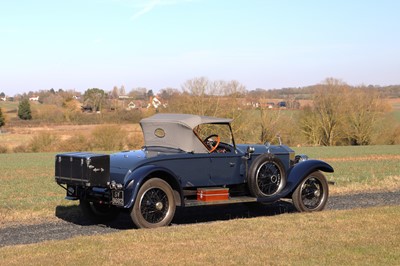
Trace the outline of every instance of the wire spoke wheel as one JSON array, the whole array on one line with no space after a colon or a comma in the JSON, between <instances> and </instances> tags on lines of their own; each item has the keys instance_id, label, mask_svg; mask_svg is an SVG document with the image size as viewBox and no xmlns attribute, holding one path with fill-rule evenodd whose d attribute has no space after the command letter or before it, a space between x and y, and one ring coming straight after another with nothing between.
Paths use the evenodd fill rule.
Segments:
<instances>
[{"instance_id":1,"label":"wire spoke wheel","mask_svg":"<svg viewBox=\"0 0 400 266\"><path fill-rule=\"evenodd\" d=\"M152 223L158 223L164 219L168 212L168 208L169 204L167 195L164 191L158 188L153 188L145 192L141 201L140 208L141 213L143 217L147 222Z\"/></svg>"},{"instance_id":2,"label":"wire spoke wheel","mask_svg":"<svg viewBox=\"0 0 400 266\"><path fill-rule=\"evenodd\" d=\"M265 196L269 196L272 195L278 191L282 184L282 181L281 172L278 166L272 162L265 162L258 170L256 176L257 184L260 190Z\"/></svg>"},{"instance_id":3,"label":"wire spoke wheel","mask_svg":"<svg viewBox=\"0 0 400 266\"><path fill-rule=\"evenodd\" d=\"M297 210L309 212L314 211L319 211L323 209L327 203L328 195L329 194L327 181L324 175L320 172L314 172L305 178L299 185L294 192L292 196L293 202Z\"/></svg>"},{"instance_id":4,"label":"wire spoke wheel","mask_svg":"<svg viewBox=\"0 0 400 266\"><path fill-rule=\"evenodd\" d=\"M259 198L265 197L269 197L273 196L277 194L285 187L286 183L286 176L284 167L280 159L269 154L264 154L257 157L250 167L248 175L248 182L249 190L252 196Z\"/></svg>"},{"instance_id":5,"label":"wire spoke wheel","mask_svg":"<svg viewBox=\"0 0 400 266\"><path fill-rule=\"evenodd\" d=\"M137 228L152 228L169 225L174 216L176 207L172 188L167 182L159 178L151 178L142 185L137 194L136 199L131 211L131 218Z\"/></svg>"},{"instance_id":6,"label":"wire spoke wheel","mask_svg":"<svg viewBox=\"0 0 400 266\"><path fill-rule=\"evenodd\" d=\"M307 208L312 209L317 208L320 203L322 199L323 195L323 189L322 185L320 181L313 177L311 177L302 185L301 192L301 197L304 204Z\"/></svg>"}]
</instances>

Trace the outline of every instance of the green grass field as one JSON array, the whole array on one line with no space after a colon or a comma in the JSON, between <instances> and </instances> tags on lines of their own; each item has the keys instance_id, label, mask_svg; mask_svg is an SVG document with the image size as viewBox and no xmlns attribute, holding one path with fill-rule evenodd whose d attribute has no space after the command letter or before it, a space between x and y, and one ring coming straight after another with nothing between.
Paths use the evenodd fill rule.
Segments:
<instances>
[{"instance_id":1,"label":"green grass field","mask_svg":"<svg viewBox=\"0 0 400 266\"><path fill-rule=\"evenodd\" d=\"M391 114L396 120L400 122L400 108L398 109L393 111Z\"/></svg>"},{"instance_id":2,"label":"green grass field","mask_svg":"<svg viewBox=\"0 0 400 266\"><path fill-rule=\"evenodd\" d=\"M0 226L12 222L26 222L38 219L54 219L54 211L57 206L77 204L63 199L65 191L54 182L54 153L12 153L10 154L0 154L0 183ZM295 148L296 152L308 154L311 158L324 159L334 167L335 173L327 174L328 179L335 181L336 185L331 188L332 193L346 193L367 190L393 190L400 189L400 163L400 146L360 146L358 147L319 147Z\"/></svg>"},{"instance_id":3,"label":"green grass field","mask_svg":"<svg viewBox=\"0 0 400 266\"><path fill-rule=\"evenodd\" d=\"M332 165L336 173L327 174L328 178L336 182L336 186L334 187L334 191L345 192L352 190L362 189L372 190L377 189L382 186L386 189L395 189L399 188L400 174L400 146L396 145L383 145L379 146L356 146L334 147L313 147L293 148L298 153L308 154L310 158L322 159Z\"/></svg>"},{"instance_id":4,"label":"green grass field","mask_svg":"<svg viewBox=\"0 0 400 266\"><path fill-rule=\"evenodd\" d=\"M41 243L0 248L0 265L53 265L134 264L145 265L166 264L216 264L229 265L248 264L263 265L267 264L280 265L360 264L383 265L394 265L400 263L400 239L398 222L400 217L400 206L342 211L327 211L309 214L299 213L198 224L168 227L151 230L125 230L113 234L79 237L61 241L50 241ZM54 153L16 153L14 154L0 154L0 227L4 227L55 220L55 210L78 204L64 199L65 191L54 182ZM334 180L338 183L331 188L331 195L364 191L377 191L400 190L400 146L367 146L363 147L336 147L294 148L299 153L305 153L314 158L323 159L332 164L335 169L335 173L327 175L330 180ZM72 215L77 215L78 208L68 208Z\"/></svg>"}]
</instances>

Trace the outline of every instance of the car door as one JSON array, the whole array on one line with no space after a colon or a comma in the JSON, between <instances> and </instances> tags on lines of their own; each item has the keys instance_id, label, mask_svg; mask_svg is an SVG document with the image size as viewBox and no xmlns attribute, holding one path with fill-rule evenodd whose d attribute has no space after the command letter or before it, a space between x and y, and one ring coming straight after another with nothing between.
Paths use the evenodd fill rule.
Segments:
<instances>
[{"instance_id":1,"label":"car door","mask_svg":"<svg viewBox=\"0 0 400 266\"><path fill-rule=\"evenodd\" d=\"M242 155L237 153L233 151L228 153L214 153L210 154L210 175L209 186L221 186L226 185L243 183L245 178L244 175L244 170L242 164Z\"/></svg>"},{"instance_id":2,"label":"car door","mask_svg":"<svg viewBox=\"0 0 400 266\"><path fill-rule=\"evenodd\" d=\"M177 156L172 158L170 157L166 160L160 160L157 165L167 169L177 177L183 188L209 186L211 177L210 175L211 169L211 160L208 154L188 154L190 153Z\"/></svg>"}]
</instances>

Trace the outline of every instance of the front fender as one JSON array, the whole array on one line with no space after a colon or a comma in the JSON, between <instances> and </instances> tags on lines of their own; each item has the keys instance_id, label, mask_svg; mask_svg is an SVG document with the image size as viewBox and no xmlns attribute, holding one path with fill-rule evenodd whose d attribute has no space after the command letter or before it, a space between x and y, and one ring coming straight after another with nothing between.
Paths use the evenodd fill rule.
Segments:
<instances>
[{"instance_id":1,"label":"front fender","mask_svg":"<svg viewBox=\"0 0 400 266\"><path fill-rule=\"evenodd\" d=\"M332 173L335 169L327 163L323 161L317 160L308 160L297 164L291 168L289 170L287 174L287 182L285 188L279 193L277 195L270 198L258 199L260 201L273 202L289 195L293 192L300 183L302 181L310 174L316 171L320 171Z\"/></svg>"},{"instance_id":2,"label":"front fender","mask_svg":"<svg viewBox=\"0 0 400 266\"><path fill-rule=\"evenodd\" d=\"M139 190L142 185L148 178L152 173L158 172L162 172L168 174L173 180L165 180L171 184L171 187L176 190L179 186L178 192L181 198L182 192L180 188L178 179L170 170L166 168L153 165L146 165L132 171L132 172L125 177L124 201L125 203L124 208L131 208L134 204L137 194ZM175 183L173 184L170 183L171 181ZM180 202L183 202L182 198Z\"/></svg>"},{"instance_id":3,"label":"front fender","mask_svg":"<svg viewBox=\"0 0 400 266\"><path fill-rule=\"evenodd\" d=\"M297 164L289 170L287 181L287 188L291 193L303 179L313 172L318 171L333 173L334 171L333 167L327 163L323 161L317 160L308 160Z\"/></svg>"}]
</instances>

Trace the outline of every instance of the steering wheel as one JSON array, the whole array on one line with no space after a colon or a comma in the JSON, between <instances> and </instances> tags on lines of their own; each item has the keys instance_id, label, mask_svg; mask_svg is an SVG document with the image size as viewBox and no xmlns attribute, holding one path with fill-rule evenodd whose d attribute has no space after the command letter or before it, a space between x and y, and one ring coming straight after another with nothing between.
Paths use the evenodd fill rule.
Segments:
<instances>
[{"instance_id":1,"label":"steering wheel","mask_svg":"<svg viewBox=\"0 0 400 266\"><path fill-rule=\"evenodd\" d=\"M213 134L205 138L203 142L207 145L210 153L214 152L220 143L220 139L219 135L215 134Z\"/></svg>"}]
</instances>

